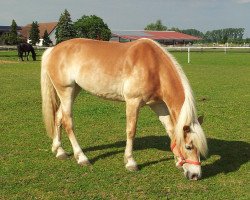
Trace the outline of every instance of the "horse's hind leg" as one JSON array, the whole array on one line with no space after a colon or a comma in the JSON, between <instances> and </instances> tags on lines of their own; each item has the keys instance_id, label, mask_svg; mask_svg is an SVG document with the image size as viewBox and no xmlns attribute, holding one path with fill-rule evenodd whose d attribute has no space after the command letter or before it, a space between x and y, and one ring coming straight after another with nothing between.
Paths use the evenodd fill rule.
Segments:
<instances>
[{"instance_id":1,"label":"horse's hind leg","mask_svg":"<svg viewBox=\"0 0 250 200\"><path fill-rule=\"evenodd\" d=\"M62 110L61 106L60 106L56 113L55 122L55 132L52 145L52 152L56 154L56 157L60 159L64 159L68 158L68 155L61 146L61 132L62 116Z\"/></svg>"},{"instance_id":2,"label":"horse's hind leg","mask_svg":"<svg viewBox=\"0 0 250 200\"><path fill-rule=\"evenodd\" d=\"M159 119L165 128L170 138L172 138L174 133L174 129L172 121L170 117L168 109L164 102L162 102L162 103L150 105L150 107L157 115Z\"/></svg>"},{"instance_id":3,"label":"horse's hind leg","mask_svg":"<svg viewBox=\"0 0 250 200\"><path fill-rule=\"evenodd\" d=\"M127 139L125 152L124 159L126 166L126 168L130 171L137 171L138 169L137 164L134 159L132 153L133 149L133 145L136 131L136 127L138 116L140 105L141 101L138 99L133 99L129 100L126 100L126 127Z\"/></svg>"},{"instance_id":4,"label":"horse's hind leg","mask_svg":"<svg viewBox=\"0 0 250 200\"><path fill-rule=\"evenodd\" d=\"M75 85L75 86L63 88L63 89L58 90L59 97L61 102L62 116L62 124L64 127L68 135L70 141L72 145L74 153L74 155L79 165L86 165L90 164L87 157L86 157L82 151L81 147L79 145L75 136L74 131L72 115L72 109L74 98L75 98L79 91L79 86Z\"/></svg>"}]
</instances>

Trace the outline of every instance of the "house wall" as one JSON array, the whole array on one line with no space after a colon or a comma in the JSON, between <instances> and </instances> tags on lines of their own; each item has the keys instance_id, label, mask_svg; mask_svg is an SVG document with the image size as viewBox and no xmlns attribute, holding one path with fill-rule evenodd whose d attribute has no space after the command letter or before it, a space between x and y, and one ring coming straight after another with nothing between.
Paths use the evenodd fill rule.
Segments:
<instances>
[{"instance_id":1,"label":"house wall","mask_svg":"<svg viewBox=\"0 0 250 200\"><path fill-rule=\"evenodd\" d=\"M49 37L51 40L53 45L57 44L56 43L55 30L57 29L54 29L49 36ZM41 46L39 47L43 46L43 40L41 37L39 40L39 43L36 43L36 46ZM31 40L29 39L27 39L27 43L31 43Z\"/></svg>"},{"instance_id":2,"label":"house wall","mask_svg":"<svg viewBox=\"0 0 250 200\"><path fill-rule=\"evenodd\" d=\"M56 36L55 38L56 27L50 34L49 36L54 46L56 43Z\"/></svg>"}]
</instances>

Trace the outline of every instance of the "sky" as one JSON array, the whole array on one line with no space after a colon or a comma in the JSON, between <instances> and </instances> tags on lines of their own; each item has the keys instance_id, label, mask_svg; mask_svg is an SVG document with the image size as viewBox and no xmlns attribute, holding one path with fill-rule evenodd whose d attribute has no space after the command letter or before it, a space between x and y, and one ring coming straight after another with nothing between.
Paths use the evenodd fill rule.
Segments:
<instances>
[{"instance_id":1,"label":"sky","mask_svg":"<svg viewBox=\"0 0 250 200\"><path fill-rule=\"evenodd\" d=\"M108 25L111 30L143 30L146 25L160 19L168 28L175 27L182 29L194 28L204 32L224 28L245 28L245 33L244 37L250 37L250 0L0 0L0 25L11 25L12 19L16 21L19 26L22 26L34 22L32 21L45 22L51 22L58 21L61 14L66 8L71 15L72 20L75 21L85 15L96 15L102 18Z\"/></svg>"}]
</instances>

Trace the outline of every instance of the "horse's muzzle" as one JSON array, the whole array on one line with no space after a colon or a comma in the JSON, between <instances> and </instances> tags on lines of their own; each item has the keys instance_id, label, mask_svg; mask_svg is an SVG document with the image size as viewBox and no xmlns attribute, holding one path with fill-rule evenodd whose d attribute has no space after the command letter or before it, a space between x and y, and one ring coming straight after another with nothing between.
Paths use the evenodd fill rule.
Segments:
<instances>
[{"instance_id":1,"label":"horse's muzzle","mask_svg":"<svg viewBox=\"0 0 250 200\"><path fill-rule=\"evenodd\" d=\"M198 172L193 171L192 173L192 170L185 170L184 168L184 175L185 175L187 179L192 180L197 180L201 179L201 171L196 171Z\"/></svg>"}]
</instances>

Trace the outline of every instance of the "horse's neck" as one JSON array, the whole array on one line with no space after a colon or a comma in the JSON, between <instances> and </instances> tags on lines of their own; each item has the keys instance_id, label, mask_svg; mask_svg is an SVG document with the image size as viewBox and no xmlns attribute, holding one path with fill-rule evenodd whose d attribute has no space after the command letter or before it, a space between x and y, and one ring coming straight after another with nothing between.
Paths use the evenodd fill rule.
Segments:
<instances>
[{"instance_id":1,"label":"horse's neck","mask_svg":"<svg viewBox=\"0 0 250 200\"><path fill-rule=\"evenodd\" d=\"M184 97L181 96L184 94L176 95L175 93L175 96L167 97L169 96L165 97L164 98L164 102L167 104L170 114L172 120L174 125L177 124L177 121L179 117L181 110L182 107L184 102Z\"/></svg>"},{"instance_id":2,"label":"horse's neck","mask_svg":"<svg viewBox=\"0 0 250 200\"><path fill-rule=\"evenodd\" d=\"M185 99L185 93L181 78L177 70L171 61L172 60L166 60L169 62L162 69L164 72L161 73L162 79L161 77L162 93L164 102L166 103L170 112L170 114L174 124L176 124L182 107L184 103Z\"/></svg>"}]
</instances>

